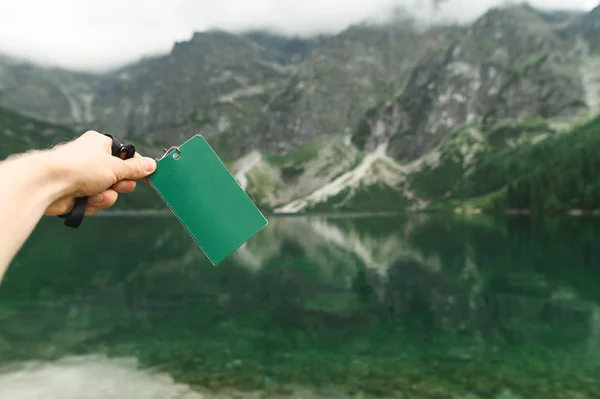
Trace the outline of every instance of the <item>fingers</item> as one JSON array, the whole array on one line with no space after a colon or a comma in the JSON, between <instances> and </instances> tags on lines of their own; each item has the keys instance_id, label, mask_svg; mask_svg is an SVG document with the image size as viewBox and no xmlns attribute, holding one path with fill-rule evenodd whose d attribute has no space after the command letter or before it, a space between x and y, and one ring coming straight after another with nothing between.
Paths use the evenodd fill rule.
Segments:
<instances>
[{"instance_id":1,"label":"fingers","mask_svg":"<svg viewBox=\"0 0 600 399\"><path fill-rule=\"evenodd\" d=\"M151 186L147 178L148 177L143 177L142 179L144 183L148 186ZM138 153L136 152L134 156L137 157L141 158L142 156Z\"/></svg>"},{"instance_id":2,"label":"fingers","mask_svg":"<svg viewBox=\"0 0 600 399\"><path fill-rule=\"evenodd\" d=\"M136 181L132 180L122 180L112 186L112 189L118 193L129 193L135 190L136 186Z\"/></svg>"},{"instance_id":3,"label":"fingers","mask_svg":"<svg viewBox=\"0 0 600 399\"><path fill-rule=\"evenodd\" d=\"M113 157L112 161L113 169L118 181L125 180L136 180L144 178L148 176L154 172L156 168L156 161L151 158L139 156L127 160L123 160Z\"/></svg>"},{"instance_id":4,"label":"fingers","mask_svg":"<svg viewBox=\"0 0 600 399\"><path fill-rule=\"evenodd\" d=\"M95 207L87 206L85 214L88 215L95 215L101 212L104 208L100 207Z\"/></svg>"},{"instance_id":5,"label":"fingers","mask_svg":"<svg viewBox=\"0 0 600 399\"><path fill-rule=\"evenodd\" d=\"M88 198L88 209L93 208L107 208L113 206L116 202L118 198L118 194L115 190L109 189L101 193L93 195Z\"/></svg>"},{"instance_id":6,"label":"fingers","mask_svg":"<svg viewBox=\"0 0 600 399\"><path fill-rule=\"evenodd\" d=\"M88 199L86 211L86 215L94 215L100 213L103 209L108 208L114 205L118 198L118 192L113 189L108 189L99 194L91 195ZM45 212L45 215L52 216L62 215L68 213L73 207L75 199L71 197L65 197L53 203ZM120 183L130 183L129 186L125 187L125 190L132 189L131 187L135 187L135 182L124 181Z\"/></svg>"},{"instance_id":7,"label":"fingers","mask_svg":"<svg viewBox=\"0 0 600 399\"><path fill-rule=\"evenodd\" d=\"M116 202L118 198L118 193L114 190L110 189L98 194L88 197L88 204L86 210L86 215L94 215L100 213L104 209L113 206Z\"/></svg>"}]
</instances>

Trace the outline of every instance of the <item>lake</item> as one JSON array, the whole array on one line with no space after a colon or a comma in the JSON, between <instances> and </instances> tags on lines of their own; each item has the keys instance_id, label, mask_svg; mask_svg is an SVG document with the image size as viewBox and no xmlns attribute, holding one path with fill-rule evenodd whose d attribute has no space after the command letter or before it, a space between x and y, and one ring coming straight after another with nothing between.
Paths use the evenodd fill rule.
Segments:
<instances>
[{"instance_id":1,"label":"lake","mask_svg":"<svg viewBox=\"0 0 600 399\"><path fill-rule=\"evenodd\" d=\"M600 218L567 217L549 218L425 215L405 216L333 217L271 217L269 226L219 266L212 266L176 219L170 216L88 217L79 230L66 229L58 218L44 218L12 265L0 289L0 399L185 398L430 398L441 399L600 398Z\"/></svg>"}]
</instances>

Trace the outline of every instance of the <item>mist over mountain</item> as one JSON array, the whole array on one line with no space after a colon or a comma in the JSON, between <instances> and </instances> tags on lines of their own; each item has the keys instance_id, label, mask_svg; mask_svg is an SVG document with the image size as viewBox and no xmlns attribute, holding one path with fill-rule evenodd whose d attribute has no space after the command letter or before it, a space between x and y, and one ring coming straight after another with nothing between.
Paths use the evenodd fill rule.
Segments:
<instances>
[{"instance_id":1,"label":"mist over mountain","mask_svg":"<svg viewBox=\"0 0 600 399\"><path fill-rule=\"evenodd\" d=\"M267 30L279 35L304 38L322 34L331 35L339 34L350 25L367 21L387 21L399 8L421 22L470 23L492 7L511 2L504 0L374 0L366 2L359 0L332 0L325 2L318 0L263 0L248 2L241 0L226 0L218 2L183 0L168 2L160 0L120 2L116 0L97 2L75 2L68 0L59 0L49 3L32 0L25 0L18 2L3 2L0 6L0 52L16 57L23 57L35 63L85 71L102 72L136 61L143 57L169 54L174 42L189 40L196 31L223 30L237 34L250 30ZM532 0L531 4L539 8L589 11L598 3L594 0L581 0L574 2L563 0Z\"/></svg>"}]
</instances>

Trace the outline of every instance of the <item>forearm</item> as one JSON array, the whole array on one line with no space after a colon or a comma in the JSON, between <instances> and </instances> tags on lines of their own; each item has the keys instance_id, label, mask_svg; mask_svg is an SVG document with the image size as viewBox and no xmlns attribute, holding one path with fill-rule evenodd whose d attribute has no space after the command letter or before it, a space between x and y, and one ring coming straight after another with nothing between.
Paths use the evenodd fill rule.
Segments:
<instances>
[{"instance_id":1,"label":"forearm","mask_svg":"<svg viewBox=\"0 0 600 399\"><path fill-rule=\"evenodd\" d=\"M52 160L52 154L48 151L42 151L25 154L15 158L0 162L0 181L2 185L0 189L0 282L3 277L11 261L21 248L34 229L49 205L66 193L67 186L56 169Z\"/></svg>"}]
</instances>

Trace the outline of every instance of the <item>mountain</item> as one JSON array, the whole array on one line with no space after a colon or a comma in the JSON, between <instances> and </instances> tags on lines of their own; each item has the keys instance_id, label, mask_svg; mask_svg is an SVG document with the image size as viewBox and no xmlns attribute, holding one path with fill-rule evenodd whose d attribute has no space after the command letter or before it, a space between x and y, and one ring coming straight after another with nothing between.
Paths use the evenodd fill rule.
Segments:
<instances>
[{"instance_id":1,"label":"mountain","mask_svg":"<svg viewBox=\"0 0 600 399\"><path fill-rule=\"evenodd\" d=\"M268 99L284 89L292 72L318 39L288 39L274 36L264 32L251 32L244 35L236 35L221 31L195 33L190 41L176 43L170 54L162 57L153 57L102 75L78 74L56 69L49 70L5 58L0 60L0 105L17 110L29 116L84 129L93 129L111 132L120 137L152 138L159 146L185 139L190 131L202 129L209 135L215 136L227 131L242 136L250 134ZM239 145L233 152L243 152Z\"/></svg>"},{"instance_id":2,"label":"mountain","mask_svg":"<svg viewBox=\"0 0 600 399\"><path fill-rule=\"evenodd\" d=\"M38 149L48 148L54 145L73 138L76 134L71 130L63 126L57 125L23 116L13 111L4 108L0 108L0 135L1 139L0 152L0 161L12 154L24 152L33 148Z\"/></svg>"},{"instance_id":3,"label":"mountain","mask_svg":"<svg viewBox=\"0 0 600 399\"><path fill-rule=\"evenodd\" d=\"M595 117L600 111L600 55L596 43L600 33L600 7L588 13L539 10L527 5L496 7L469 25L424 27L402 13L385 23L352 25L338 35L291 39L264 30L237 34L217 30L195 33L189 41L176 43L169 54L145 59L104 74L86 74L40 67L0 57L0 105L30 117L79 130L95 129L126 138L150 153L182 142L194 133L202 132L241 184L262 208L285 212L316 210L393 210L459 206L471 200L510 191L512 196L523 188L516 180L541 179L544 173L531 177L532 170L552 170L554 155L564 160L579 159L582 151L567 140L585 131L586 140L595 140ZM581 192L597 185L592 175L578 168L560 170L581 183ZM588 204L569 202L559 197L560 209ZM512 160L520 165L507 171L503 160ZM505 201L503 207L535 205ZM545 150L545 157L520 159Z\"/></svg>"},{"instance_id":4,"label":"mountain","mask_svg":"<svg viewBox=\"0 0 600 399\"><path fill-rule=\"evenodd\" d=\"M57 69L49 69L40 67L24 61L0 56L0 106L16 110L25 115L44 120L52 123L73 126L90 122L93 118L90 114L90 106L92 99L92 89L99 78L95 75L78 73Z\"/></svg>"},{"instance_id":5,"label":"mountain","mask_svg":"<svg viewBox=\"0 0 600 399\"><path fill-rule=\"evenodd\" d=\"M600 50L600 46L598 44L598 40L600 37L600 6L598 6L588 14L580 16L570 27L571 36L577 36L584 39L587 46L589 46L592 51L597 52Z\"/></svg>"}]
</instances>

